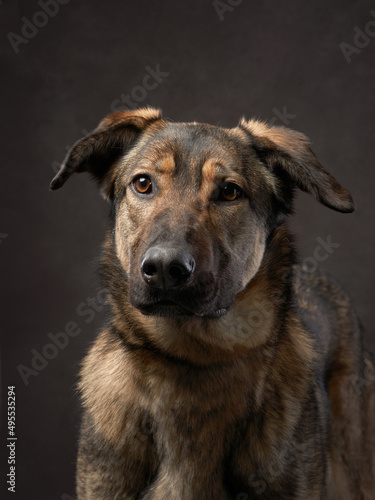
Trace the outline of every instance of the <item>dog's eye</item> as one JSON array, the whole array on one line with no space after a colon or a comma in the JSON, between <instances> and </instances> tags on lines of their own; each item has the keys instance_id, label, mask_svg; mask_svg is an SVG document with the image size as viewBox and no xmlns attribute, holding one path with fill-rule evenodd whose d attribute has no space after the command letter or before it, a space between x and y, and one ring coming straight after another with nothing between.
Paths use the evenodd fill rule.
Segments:
<instances>
[{"instance_id":1,"label":"dog's eye","mask_svg":"<svg viewBox=\"0 0 375 500\"><path fill-rule=\"evenodd\" d=\"M150 194L152 191L152 183L150 178L146 176L138 176L133 182L134 189L138 192L142 194Z\"/></svg>"},{"instance_id":2,"label":"dog's eye","mask_svg":"<svg viewBox=\"0 0 375 500\"><path fill-rule=\"evenodd\" d=\"M242 196L243 193L241 189L236 184L232 183L229 183L222 187L220 192L219 199L223 201L233 201L237 199Z\"/></svg>"}]
</instances>

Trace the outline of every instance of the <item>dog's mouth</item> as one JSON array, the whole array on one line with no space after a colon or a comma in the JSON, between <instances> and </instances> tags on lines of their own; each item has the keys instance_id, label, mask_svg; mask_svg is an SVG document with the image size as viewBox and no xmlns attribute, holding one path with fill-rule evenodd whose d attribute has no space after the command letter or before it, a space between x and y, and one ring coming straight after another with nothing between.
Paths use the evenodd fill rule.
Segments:
<instances>
[{"instance_id":1,"label":"dog's mouth","mask_svg":"<svg viewBox=\"0 0 375 500\"><path fill-rule=\"evenodd\" d=\"M151 316L167 317L184 316L194 316L193 312L171 300L162 300L147 304L142 304L138 305L138 308L143 314Z\"/></svg>"},{"instance_id":2,"label":"dog's mouth","mask_svg":"<svg viewBox=\"0 0 375 500\"><path fill-rule=\"evenodd\" d=\"M218 318L226 314L229 308L229 307L203 313L194 311L174 301L170 300L161 300L146 304L140 304L136 306L144 315L152 316L167 317L177 317L181 316L194 317Z\"/></svg>"}]
</instances>

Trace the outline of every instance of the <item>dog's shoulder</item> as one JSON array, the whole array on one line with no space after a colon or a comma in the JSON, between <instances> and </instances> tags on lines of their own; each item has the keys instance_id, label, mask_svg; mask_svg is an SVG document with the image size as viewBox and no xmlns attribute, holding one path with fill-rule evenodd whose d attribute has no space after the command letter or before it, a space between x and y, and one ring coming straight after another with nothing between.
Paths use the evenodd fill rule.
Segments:
<instances>
[{"instance_id":1,"label":"dog's shoulder","mask_svg":"<svg viewBox=\"0 0 375 500\"><path fill-rule=\"evenodd\" d=\"M337 312L338 307L342 312L353 310L352 300L342 284L332 275L322 268L318 267L312 271L307 265L304 264L294 265L294 291L296 295L298 305L303 310L308 309L315 310L316 308L320 309L325 306L325 313L333 312Z\"/></svg>"},{"instance_id":2,"label":"dog's shoulder","mask_svg":"<svg viewBox=\"0 0 375 500\"><path fill-rule=\"evenodd\" d=\"M294 282L295 305L298 315L315 340L322 353L330 357L336 356L339 350L350 350L361 344L361 326L353 305L351 298L341 283L333 276L321 268L312 271L305 265L295 265Z\"/></svg>"}]
</instances>

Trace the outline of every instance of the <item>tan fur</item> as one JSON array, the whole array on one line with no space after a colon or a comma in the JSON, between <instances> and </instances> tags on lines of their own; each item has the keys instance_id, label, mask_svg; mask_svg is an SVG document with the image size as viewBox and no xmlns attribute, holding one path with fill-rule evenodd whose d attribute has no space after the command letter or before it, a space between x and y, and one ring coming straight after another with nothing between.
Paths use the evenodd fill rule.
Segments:
<instances>
[{"instance_id":1,"label":"tan fur","mask_svg":"<svg viewBox=\"0 0 375 500\"><path fill-rule=\"evenodd\" d=\"M309 143L308 139L302 134L282 127L269 127L266 123L256 120L247 121L243 118L240 123L242 126L246 128L257 137L263 137L267 138L279 146L296 154L299 154L304 152L305 145Z\"/></svg>"}]
</instances>

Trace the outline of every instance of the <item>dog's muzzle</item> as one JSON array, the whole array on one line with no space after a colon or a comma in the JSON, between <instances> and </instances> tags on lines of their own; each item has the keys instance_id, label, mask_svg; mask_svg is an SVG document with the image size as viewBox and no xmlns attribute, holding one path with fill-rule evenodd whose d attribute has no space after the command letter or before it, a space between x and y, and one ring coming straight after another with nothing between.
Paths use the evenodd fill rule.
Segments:
<instances>
[{"instance_id":1,"label":"dog's muzzle","mask_svg":"<svg viewBox=\"0 0 375 500\"><path fill-rule=\"evenodd\" d=\"M218 294L212 288L208 294L199 282L199 273L196 269L196 261L190 252L182 248L159 244L149 248L140 259L139 270L143 286L135 286L131 299L132 304L144 314L149 315L170 317L183 316L196 316L216 318L225 314L229 306L216 308L212 303Z\"/></svg>"}]
</instances>

